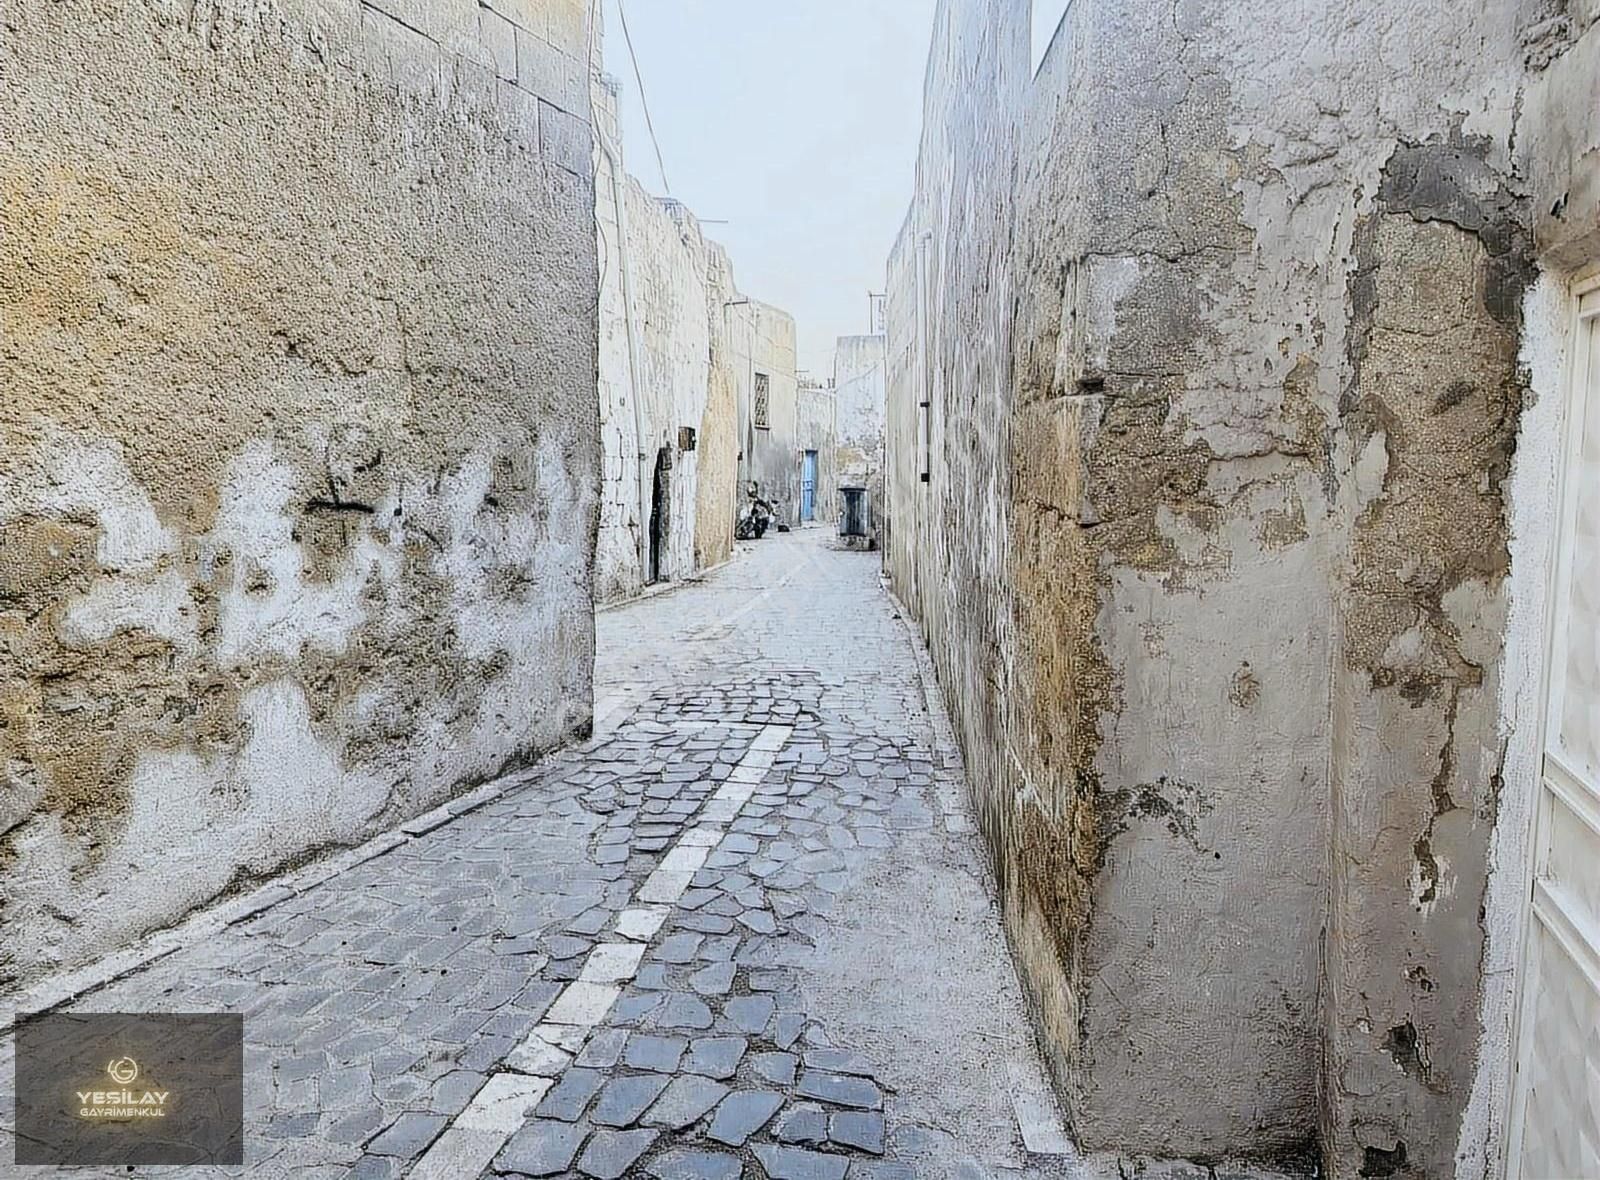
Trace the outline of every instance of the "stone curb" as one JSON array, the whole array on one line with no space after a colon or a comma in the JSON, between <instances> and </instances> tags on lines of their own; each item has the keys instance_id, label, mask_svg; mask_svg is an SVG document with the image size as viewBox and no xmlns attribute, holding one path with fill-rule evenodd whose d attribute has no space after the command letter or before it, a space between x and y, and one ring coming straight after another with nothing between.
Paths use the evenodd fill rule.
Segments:
<instances>
[{"instance_id":1,"label":"stone curb","mask_svg":"<svg viewBox=\"0 0 1600 1180\"><path fill-rule=\"evenodd\" d=\"M405 845L530 783L536 767L519 769L465 793L368 840L283 875L243 895L206 905L172 927L147 935L142 942L75 969L48 977L8 1000L0 1010L0 1039L6 1038L20 1016L49 1011L83 997L145 966L249 919L290 898L305 893L353 869Z\"/></svg>"}]
</instances>

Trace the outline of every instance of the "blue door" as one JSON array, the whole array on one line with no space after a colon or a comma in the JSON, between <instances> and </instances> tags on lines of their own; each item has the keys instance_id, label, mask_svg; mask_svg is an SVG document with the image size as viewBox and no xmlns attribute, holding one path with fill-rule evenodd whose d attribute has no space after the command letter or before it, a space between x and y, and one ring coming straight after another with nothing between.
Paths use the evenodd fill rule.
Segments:
<instances>
[{"instance_id":1,"label":"blue door","mask_svg":"<svg viewBox=\"0 0 1600 1180\"><path fill-rule=\"evenodd\" d=\"M817 450L804 451L801 487L801 521L806 522L814 520L817 470Z\"/></svg>"}]
</instances>

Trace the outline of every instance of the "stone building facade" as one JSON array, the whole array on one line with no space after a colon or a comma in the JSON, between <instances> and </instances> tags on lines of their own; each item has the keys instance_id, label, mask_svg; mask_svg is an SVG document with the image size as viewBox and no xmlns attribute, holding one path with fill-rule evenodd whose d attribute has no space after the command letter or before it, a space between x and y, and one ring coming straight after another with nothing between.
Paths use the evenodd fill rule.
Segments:
<instances>
[{"instance_id":1,"label":"stone building facade","mask_svg":"<svg viewBox=\"0 0 1600 1180\"><path fill-rule=\"evenodd\" d=\"M1536 825L1547 624L1568 593L1551 575L1568 374L1586 347L1573 312L1580 284L1600 260L1600 36L1592 3L1263 4L1075 0L1035 74L1029 70L1028 4L942 0L934 25L915 198L888 265L890 576L926 636L956 719L1001 887L1008 931L1072 1126L1084 1150L1298 1171L1318 1159L1330 1176L1565 1175L1594 1119L1592 1031L1556 1010L1600 1012L1600 991L1554 991L1528 906ZM1599 885L1567 862L1578 883L1549 882L1576 930L1600 931Z\"/></svg>"},{"instance_id":2,"label":"stone building facade","mask_svg":"<svg viewBox=\"0 0 1600 1180\"><path fill-rule=\"evenodd\" d=\"M598 597L603 601L629 598L650 583L681 578L724 561L731 554L737 489L736 370L729 330L728 305L738 298L725 252L705 238L695 217L680 203L653 197L625 171L617 122L614 82L596 81L596 215L600 264L599 325L599 388L604 461L596 571Z\"/></svg>"},{"instance_id":3,"label":"stone building facade","mask_svg":"<svg viewBox=\"0 0 1600 1180\"><path fill-rule=\"evenodd\" d=\"M680 579L720 564L732 554L735 522L752 478L798 511L799 484L792 452L800 445L793 321L788 314L739 293L726 249L705 237L698 220L681 202L652 196L626 170L617 117L617 82L597 77L594 88L596 208L600 281L598 310L600 416L604 455L595 586L600 601L626 600L651 583ZM758 387L764 391L765 426L757 424L754 403Z\"/></svg>"},{"instance_id":4,"label":"stone building facade","mask_svg":"<svg viewBox=\"0 0 1600 1180\"><path fill-rule=\"evenodd\" d=\"M801 378L797 389L797 422L796 449L798 457L800 488L796 511L796 523L803 525L812 524L835 527L837 522L837 468L836 395L832 386L810 378Z\"/></svg>"},{"instance_id":5,"label":"stone building facade","mask_svg":"<svg viewBox=\"0 0 1600 1180\"><path fill-rule=\"evenodd\" d=\"M729 308L739 382L737 389L737 418L740 442L739 459L741 498L753 485L762 497L774 505L778 519L787 524L798 523L800 507L799 430L799 381L796 365L796 334L794 318L783 310L749 297Z\"/></svg>"},{"instance_id":6,"label":"stone building facade","mask_svg":"<svg viewBox=\"0 0 1600 1180\"><path fill-rule=\"evenodd\" d=\"M586 0L66 1L8 6L0 53L0 376L6 407L0 443L0 991L108 950L226 891L329 847L355 842L588 730L593 653L591 586L600 452L595 409L595 241L587 83L590 51Z\"/></svg>"},{"instance_id":7,"label":"stone building facade","mask_svg":"<svg viewBox=\"0 0 1600 1180\"><path fill-rule=\"evenodd\" d=\"M886 339L883 333L837 337L834 362L834 384L837 407L837 461L839 486L866 488L869 511L869 541L878 542L887 513L884 491L883 468L885 452L886 376Z\"/></svg>"}]
</instances>

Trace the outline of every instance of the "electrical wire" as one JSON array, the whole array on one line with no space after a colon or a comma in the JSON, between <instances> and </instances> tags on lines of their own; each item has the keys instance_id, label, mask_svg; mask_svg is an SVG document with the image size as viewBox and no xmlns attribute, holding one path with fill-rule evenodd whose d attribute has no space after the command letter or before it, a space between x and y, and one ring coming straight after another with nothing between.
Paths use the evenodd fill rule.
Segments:
<instances>
[{"instance_id":1,"label":"electrical wire","mask_svg":"<svg viewBox=\"0 0 1600 1180\"><path fill-rule=\"evenodd\" d=\"M639 64L634 49L626 18L624 0L617 0L617 7L639 92L647 128L654 148L663 187L667 196L672 194L665 172L661 149L653 126Z\"/></svg>"}]
</instances>

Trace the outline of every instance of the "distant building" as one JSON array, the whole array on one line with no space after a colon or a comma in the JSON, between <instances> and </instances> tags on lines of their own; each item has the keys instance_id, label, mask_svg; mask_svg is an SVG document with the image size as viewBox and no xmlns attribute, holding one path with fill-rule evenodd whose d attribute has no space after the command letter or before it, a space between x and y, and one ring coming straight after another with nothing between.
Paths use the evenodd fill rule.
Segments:
<instances>
[{"instance_id":1,"label":"distant building","mask_svg":"<svg viewBox=\"0 0 1600 1180\"><path fill-rule=\"evenodd\" d=\"M594 87L597 233L599 252L599 383L603 473L596 553L596 598L602 602L626 599L652 583L682 578L725 561L732 553L735 521L752 485L780 508L780 520L798 521L801 487L794 321L788 313L738 293L727 252L705 237L695 216L679 201L653 197L624 170L617 119L617 83L602 77Z\"/></svg>"},{"instance_id":2,"label":"distant building","mask_svg":"<svg viewBox=\"0 0 1600 1180\"><path fill-rule=\"evenodd\" d=\"M837 516L835 492L837 485L835 469L836 427L835 393L831 387L814 380L801 378L797 394L797 436L796 441L799 481L796 520L802 525L817 523L833 527Z\"/></svg>"},{"instance_id":3,"label":"distant building","mask_svg":"<svg viewBox=\"0 0 1600 1180\"><path fill-rule=\"evenodd\" d=\"M883 480L885 433L885 364L886 336L879 334L838 337L834 363L834 386L837 405L837 464L839 488L854 487L864 489L866 545L877 548L888 513ZM881 306L881 300L874 299L874 312Z\"/></svg>"},{"instance_id":4,"label":"distant building","mask_svg":"<svg viewBox=\"0 0 1600 1180\"><path fill-rule=\"evenodd\" d=\"M798 465L798 377L796 369L796 332L793 317L785 311L752 298L740 297L739 302L729 308L729 329L736 360L737 418L740 442L739 479L741 500L751 490L773 505L778 521L792 525L799 521L800 479Z\"/></svg>"}]
</instances>

